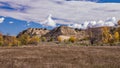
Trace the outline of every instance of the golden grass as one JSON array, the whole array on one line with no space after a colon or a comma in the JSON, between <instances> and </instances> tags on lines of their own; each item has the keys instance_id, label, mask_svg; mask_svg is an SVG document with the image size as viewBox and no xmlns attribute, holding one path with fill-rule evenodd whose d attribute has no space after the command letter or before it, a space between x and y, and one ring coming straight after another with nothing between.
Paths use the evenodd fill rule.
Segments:
<instances>
[{"instance_id":1,"label":"golden grass","mask_svg":"<svg viewBox=\"0 0 120 68\"><path fill-rule=\"evenodd\" d=\"M29 46L13 47L7 48L9 47L1 47L0 50L0 68L120 68L120 47L118 46L57 46L49 43L45 45L45 44L37 46Z\"/></svg>"}]
</instances>

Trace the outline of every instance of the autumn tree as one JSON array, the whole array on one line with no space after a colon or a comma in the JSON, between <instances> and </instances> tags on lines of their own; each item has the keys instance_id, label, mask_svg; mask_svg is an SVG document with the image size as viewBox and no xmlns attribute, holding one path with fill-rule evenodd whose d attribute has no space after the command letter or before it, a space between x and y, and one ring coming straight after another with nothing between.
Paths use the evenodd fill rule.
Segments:
<instances>
[{"instance_id":1,"label":"autumn tree","mask_svg":"<svg viewBox=\"0 0 120 68\"><path fill-rule=\"evenodd\" d=\"M119 37L120 37L118 32L115 32L114 34L114 38L115 42L119 42Z\"/></svg>"},{"instance_id":2,"label":"autumn tree","mask_svg":"<svg viewBox=\"0 0 120 68\"><path fill-rule=\"evenodd\" d=\"M30 36L27 34L23 34L25 35L22 35L18 38L22 45L27 45L28 44L30 40Z\"/></svg>"},{"instance_id":3,"label":"autumn tree","mask_svg":"<svg viewBox=\"0 0 120 68\"><path fill-rule=\"evenodd\" d=\"M3 44L3 37L1 33L0 35L0 46L4 45Z\"/></svg>"},{"instance_id":4,"label":"autumn tree","mask_svg":"<svg viewBox=\"0 0 120 68\"><path fill-rule=\"evenodd\" d=\"M36 44L36 45L40 42L40 38L36 36L34 36L31 38L30 39L28 43L29 44Z\"/></svg>"},{"instance_id":5,"label":"autumn tree","mask_svg":"<svg viewBox=\"0 0 120 68\"><path fill-rule=\"evenodd\" d=\"M108 27L103 27L102 30L102 41L105 43L113 43L113 38L112 33L111 35Z\"/></svg>"},{"instance_id":6,"label":"autumn tree","mask_svg":"<svg viewBox=\"0 0 120 68\"><path fill-rule=\"evenodd\" d=\"M2 45L7 46L19 46L20 44L20 42L16 37L12 36L3 36L3 42L4 44Z\"/></svg>"}]
</instances>

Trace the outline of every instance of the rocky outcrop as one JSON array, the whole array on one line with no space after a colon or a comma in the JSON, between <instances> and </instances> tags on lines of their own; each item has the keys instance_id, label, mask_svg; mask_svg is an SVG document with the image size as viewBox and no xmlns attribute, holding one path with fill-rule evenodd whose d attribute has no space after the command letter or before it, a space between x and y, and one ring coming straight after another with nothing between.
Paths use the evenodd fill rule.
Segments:
<instances>
[{"instance_id":1,"label":"rocky outcrop","mask_svg":"<svg viewBox=\"0 0 120 68\"><path fill-rule=\"evenodd\" d=\"M52 30L46 34L44 35L47 39L51 39L52 38L56 40L57 40L57 37L61 35L67 36L71 36L69 37L73 36L77 38L81 39L85 37L87 35L85 30L81 30L72 28L65 26L62 26L58 27Z\"/></svg>"},{"instance_id":2,"label":"rocky outcrop","mask_svg":"<svg viewBox=\"0 0 120 68\"><path fill-rule=\"evenodd\" d=\"M65 36L69 36L69 37L73 36L79 39L82 39L86 37L87 35L87 34L85 30L76 29L66 26L59 26L61 27L57 27L50 31L46 29L38 28L29 28L21 32L16 36L19 37L22 35L27 34L31 36L39 36L39 37L43 36L48 40L52 39L57 40L57 37L61 35Z\"/></svg>"},{"instance_id":3,"label":"rocky outcrop","mask_svg":"<svg viewBox=\"0 0 120 68\"><path fill-rule=\"evenodd\" d=\"M119 25L120 25L120 20L116 23Z\"/></svg>"},{"instance_id":4,"label":"rocky outcrop","mask_svg":"<svg viewBox=\"0 0 120 68\"><path fill-rule=\"evenodd\" d=\"M27 34L31 36L36 36L41 37L41 36L46 38L47 41L54 40L58 40L56 39L60 36L63 36L69 38L72 36L78 39L79 40L83 41L88 40L86 41L90 40L91 42L94 41L94 43L98 43L98 42L102 41L103 30L104 31L105 31L104 28L106 28L112 36L116 30L118 32L120 33L120 27L107 27L109 26L102 27L90 28L83 30L79 29L75 29L67 26L59 26L61 27L57 27L52 30L48 31L50 30L39 28L28 28L28 29L23 31L19 33L17 37L20 37L22 35Z\"/></svg>"},{"instance_id":5,"label":"rocky outcrop","mask_svg":"<svg viewBox=\"0 0 120 68\"><path fill-rule=\"evenodd\" d=\"M39 36L40 37L44 35L49 32L49 30L40 28L29 28L21 32L16 36L19 37L24 34L27 34L31 36Z\"/></svg>"}]
</instances>

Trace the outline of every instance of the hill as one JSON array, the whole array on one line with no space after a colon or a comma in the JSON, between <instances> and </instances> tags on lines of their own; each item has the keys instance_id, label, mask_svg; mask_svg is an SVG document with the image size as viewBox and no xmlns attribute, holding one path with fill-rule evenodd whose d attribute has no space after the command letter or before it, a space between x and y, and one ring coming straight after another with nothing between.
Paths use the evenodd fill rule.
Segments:
<instances>
[{"instance_id":1,"label":"hill","mask_svg":"<svg viewBox=\"0 0 120 68\"><path fill-rule=\"evenodd\" d=\"M19 33L17 37L21 37L19 36L26 34L31 36L29 37L36 36L41 37L45 37L47 41L51 40L51 39L55 41L56 41L58 37L62 35L62 36L73 37L78 38L76 39L80 42L83 40L90 41L90 43L104 43L102 42L106 43L105 41L107 40L107 44L108 43L112 43L112 40L114 43L115 38L115 34L117 31L120 35L120 27L118 26L112 27L108 26L98 27L85 29L81 29L73 28L66 26L61 26L57 27L52 30L43 29L39 28L30 28Z\"/></svg>"},{"instance_id":2,"label":"hill","mask_svg":"<svg viewBox=\"0 0 120 68\"><path fill-rule=\"evenodd\" d=\"M22 35L26 34L31 36L35 36L42 37L40 36L44 35L49 32L49 30L41 28L29 28L21 32L16 36L19 37Z\"/></svg>"},{"instance_id":3,"label":"hill","mask_svg":"<svg viewBox=\"0 0 120 68\"><path fill-rule=\"evenodd\" d=\"M77 38L81 39L87 36L86 31L84 30L76 29L65 26L59 26L61 27L57 27L46 34L44 36L48 38L48 39L52 38L56 40L58 36L62 35L67 36L71 36L69 37L73 36Z\"/></svg>"}]
</instances>

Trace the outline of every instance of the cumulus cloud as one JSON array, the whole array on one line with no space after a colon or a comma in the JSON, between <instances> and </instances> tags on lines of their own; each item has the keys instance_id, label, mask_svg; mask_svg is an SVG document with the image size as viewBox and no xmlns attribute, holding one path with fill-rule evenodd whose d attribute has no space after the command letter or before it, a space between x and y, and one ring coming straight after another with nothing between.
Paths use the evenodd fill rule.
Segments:
<instances>
[{"instance_id":1,"label":"cumulus cloud","mask_svg":"<svg viewBox=\"0 0 120 68\"><path fill-rule=\"evenodd\" d=\"M55 18L59 18L62 20L56 20L56 23L63 24L71 24L69 23L73 24L73 23L75 24L82 23L87 20L87 21L94 20L103 20L108 17L114 17L114 16L118 19L116 20L120 19L120 7L119 9L120 4L118 3L100 3L90 2L86 2L86 0L84 1L73 1L57 0L0 0L0 4L7 3L7 5L6 4L2 5L0 5L0 7L2 7L9 5L10 9L11 8L13 9L5 10L9 8L0 8L1 14L0 12L0 16L6 16L22 20L31 21L38 23L40 23L41 25L42 21L46 18L46 16L50 14L50 13L54 15ZM64 21L64 20L68 20L69 22ZM59 3L56 3L56 1L59 1ZM54 25L47 23L50 25L54 26ZM86 25L83 26L86 27ZM16 10L13 10L14 9Z\"/></svg>"},{"instance_id":2,"label":"cumulus cloud","mask_svg":"<svg viewBox=\"0 0 120 68\"><path fill-rule=\"evenodd\" d=\"M52 18L52 14L49 14L49 15L46 20L41 23L46 26L56 27L56 23L55 22Z\"/></svg>"},{"instance_id":3,"label":"cumulus cloud","mask_svg":"<svg viewBox=\"0 0 120 68\"><path fill-rule=\"evenodd\" d=\"M107 18L104 22L103 20L95 21L87 21L82 24L72 24L68 25L69 27L81 29L93 28L97 27L108 26L113 26L117 25L116 18L114 17L110 17L112 18Z\"/></svg>"},{"instance_id":4,"label":"cumulus cloud","mask_svg":"<svg viewBox=\"0 0 120 68\"><path fill-rule=\"evenodd\" d=\"M0 19L0 23L4 23L2 22L6 19L3 17L1 18Z\"/></svg>"}]
</instances>

